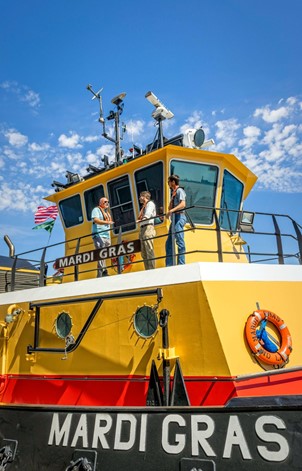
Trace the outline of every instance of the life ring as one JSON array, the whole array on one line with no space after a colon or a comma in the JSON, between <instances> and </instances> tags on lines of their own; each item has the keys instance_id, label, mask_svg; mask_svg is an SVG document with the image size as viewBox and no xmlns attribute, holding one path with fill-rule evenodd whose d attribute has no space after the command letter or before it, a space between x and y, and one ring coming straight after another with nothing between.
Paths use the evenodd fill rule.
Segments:
<instances>
[{"instance_id":1,"label":"life ring","mask_svg":"<svg viewBox=\"0 0 302 471\"><path fill-rule=\"evenodd\" d=\"M62 267L57 267L57 265L55 261L53 265L54 270L56 270L56 272L54 272L52 276L54 277L61 276L64 274L64 268Z\"/></svg>"},{"instance_id":2,"label":"life ring","mask_svg":"<svg viewBox=\"0 0 302 471\"><path fill-rule=\"evenodd\" d=\"M134 253L130 253L132 254L123 255L111 259L112 266L115 271L118 272L119 270L119 265L120 267L120 271L122 272L126 272L131 270L132 268L132 263L135 259L136 255ZM122 244L126 244L128 241L123 239Z\"/></svg>"},{"instance_id":3,"label":"life ring","mask_svg":"<svg viewBox=\"0 0 302 471\"><path fill-rule=\"evenodd\" d=\"M249 346L257 360L275 367L276 368L281 368L288 362L292 349L292 339L288 328L284 321L277 315L271 311L263 310L256 310L248 318L245 327L245 334ZM281 345L276 346L276 344L270 341L269 337L265 329L266 322L272 323L276 328L280 337Z\"/></svg>"}]
</instances>

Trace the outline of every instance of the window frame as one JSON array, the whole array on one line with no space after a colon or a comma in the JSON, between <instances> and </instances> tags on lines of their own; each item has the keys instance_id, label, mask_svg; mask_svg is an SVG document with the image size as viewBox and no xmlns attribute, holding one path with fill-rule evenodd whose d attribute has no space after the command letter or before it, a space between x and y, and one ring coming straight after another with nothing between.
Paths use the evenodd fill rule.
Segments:
<instances>
[{"instance_id":1,"label":"window frame","mask_svg":"<svg viewBox=\"0 0 302 471\"><path fill-rule=\"evenodd\" d=\"M109 185L116 181L125 177L129 178L128 179L130 191L131 200L127 203L125 203L113 206L113 208L110 204L110 210L112 214L112 209L117 208L130 203L132 204L133 214L134 218L133 223L134 227L128 230L122 231L122 234L129 233L135 231L137 227L135 210L134 203L133 195L133 191L131 179L131 175L128 173L124 173L106 182L106 188L109 201L111 198L110 199ZM114 236L118 236L119 230L115 227L113 225L112 230L112 235ZM121 209L121 213L126 212ZM117 197L118 199L118 195L117 193Z\"/></svg>"},{"instance_id":2,"label":"window frame","mask_svg":"<svg viewBox=\"0 0 302 471\"><path fill-rule=\"evenodd\" d=\"M62 222L63 222L65 230L66 229L70 229L80 225L84 223L85 221L84 219L83 204L82 200L81 195L80 193L76 193L63 199L59 201L58 205L60 210ZM69 200L78 196L79 197L82 215L82 221L76 224L70 226L66 226L64 216L64 214L61 208L61 204L65 202L63 201Z\"/></svg>"},{"instance_id":3,"label":"window frame","mask_svg":"<svg viewBox=\"0 0 302 471\"><path fill-rule=\"evenodd\" d=\"M86 189L83 193L84 206L85 206L86 219L88 222L92 222L91 214L91 212L89 216L88 216L86 204L85 194L90 191L91 191L95 188L97 188L101 186L103 188L104 196L105 197L106 197L104 184L102 183L99 184L94 186Z\"/></svg>"},{"instance_id":4,"label":"window frame","mask_svg":"<svg viewBox=\"0 0 302 471\"><path fill-rule=\"evenodd\" d=\"M163 205L163 211L165 214L165 177L164 179L165 173L165 163L164 161L160 159L145 165L137 169L133 172L133 178L137 200L137 211L138 209L137 217L138 217L140 210L139 199L139 195L137 190L136 175L139 172L145 169L155 165L159 163L162 164L162 181L163 187L162 185ZM157 206L157 212L159 212L159 208Z\"/></svg>"},{"instance_id":5,"label":"window frame","mask_svg":"<svg viewBox=\"0 0 302 471\"><path fill-rule=\"evenodd\" d=\"M236 232L238 227L238 223L241 209L242 209L243 203L243 198L245 187L244 182L237 177L239 176L236 175L227 168L224 168L222 174L221 189L220 208L218 220L219 221L219 225L222 229L226 229L227 231ZM240 183L242 184L242 190L240 200L239 208L233 211L237 211L237 216L236 227L235 229L231 227L229 228L224 228L221 224L220 220L221 214L222 211L226 211L226 208L222 208L223 187L224 182L224 178L225 172L227 172Z\"/></svg>"},{"instance_id":6,"label":"window frame","mask_svg":"<svg viewBox=\"0 0 302 471\"><path fill-rule=\"evenodd\" d=\"M219 183L220 181L222 169L221 168L218 164L201 161L191 160L186 160L178 158L171 158L169 162L169 171L171 172L171 162L174 161L179 161L182 163L186 163L211 166L217 168L217 175L216 186L215 191L214 204L213 208L216 208L218 196ZM212 218L212 222L208 224L204 223L200 223L193 221L194 225L197 226L205 226L209 227L215 225L215 219L213 214ZM172 174L170 173L169 173L170 176ZM180 180L181 182L181 177ZM169 191L168 194L169 196Z\"/></svg>"}]
</instances>

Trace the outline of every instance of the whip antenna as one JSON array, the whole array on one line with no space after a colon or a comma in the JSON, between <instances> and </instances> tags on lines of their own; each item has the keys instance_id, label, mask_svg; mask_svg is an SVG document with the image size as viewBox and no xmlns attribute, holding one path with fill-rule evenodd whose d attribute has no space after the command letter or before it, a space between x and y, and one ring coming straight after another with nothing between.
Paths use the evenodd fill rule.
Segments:
<instances>
[{"instance_id":1,"label":"whip antenna","mask_svg":"<svg viewBox=\"0 0 302 471\"><path fill-rule=\"evenodd\" d=\"M94 95L92 99L98 99L100 106L100 114L99 121L103 126L103 131L102 136L115 144L115 166L121 165L123 163L122 160L123 151L122 151L120 142L122 138L120 130L120 115L122 114L124 105L123 100L127 93L122 93L114 97L110 102L117 107L115 111L111 110L106 118L108 120L114 120L114 131L115 138L111 138L106 131L105 124L105 119L103 113L101 92L103 88L98 91L99 92L94 92L91 85L87 85L87 89ZM126 131L126 127L124 124L122 127L122 134Z\"/></svg>"}]
</instances>

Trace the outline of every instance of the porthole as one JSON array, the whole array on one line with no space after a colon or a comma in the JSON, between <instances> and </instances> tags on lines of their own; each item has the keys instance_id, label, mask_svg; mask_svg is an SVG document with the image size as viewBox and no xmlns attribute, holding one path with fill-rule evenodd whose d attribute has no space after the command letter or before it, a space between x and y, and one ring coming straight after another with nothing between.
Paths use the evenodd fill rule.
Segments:
<instances>
[{"instance_id":1,"label":"porthole","mask_svg":"<svg viewBox=\"0 0 302 471\"><path fill-rule=\"evenodd\" d=\"M72 321L71 316L66 312L64 311L60 313L56 319L55 324L55 330L58 337L64 339L70 334L72 326Z\"/></svg>"},{"instance_id":2,"label":"porthole","mask_svg":"<svg viewBox=\"0 0 302 471\"><path fill-rule=\"evenodd\" d=\"M150 338L156 333L158 325L158 319L156 309L150 306L146 306L139 307L136 311L134 317L134 328L136 332L140 337L145 338Z\"/></svg>"}]
</instances>

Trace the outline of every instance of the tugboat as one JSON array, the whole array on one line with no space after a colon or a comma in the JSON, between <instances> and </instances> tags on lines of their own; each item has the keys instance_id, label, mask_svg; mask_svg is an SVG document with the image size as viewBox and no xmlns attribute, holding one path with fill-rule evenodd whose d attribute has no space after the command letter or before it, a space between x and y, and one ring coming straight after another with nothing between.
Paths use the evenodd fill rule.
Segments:
<instances>
[{"instance_id":1,"label":"tugboat","mask_svg":"<svg viewBox=\"0 0 302 471\"><path fill-rule=\"evenodd\" d=\"M103 137L115 144L115 160L111 163L105 155L101 167L88 166L85 177L67 171L65 183L53 181L54 193L44 199L57 207L65 233L64 243L35 249L30 253L15 255L12 242L5 236L10 249L9 263L1 262L6 281L0 297L1 356L0 415L0 469L15 470L87 471L120 470L214 471L219 470L302 470L300 452L302 436L302 332L301 328L302 248L301 226L288 215L247 212L243 204L258 179L236 156L210 151L202 128L189 130L171 139L164 139L162 122L174 115L151 91L145 95L154 107L152 115L158 125L154 142L141 149L135 146L128 157L121 149L123 127L120 123L125 93L112 99L114 109L104 118L101 93L88 89L99 102ZM177 264L174 221L165 217L171 196L167 181L171 174L178 175L186 193L185 264ZM140 249L138 216L140 212L139 196L142 191L149 191L157 209L154 241L155 269L145 271ZM104 196L109 200L112 216L111 247L95 249L92 237L91 211ZM165 267L165 244L171 223L173 240L172 267ZM109 277L97 277L98 261L106 259ZM108 133L106 126L111 119L114 123L114 133ZM21 286L18 281L22 273L26 273ZM56 271L55 276L49 273L49 267Z\"/></svg>"}]
</instances>

